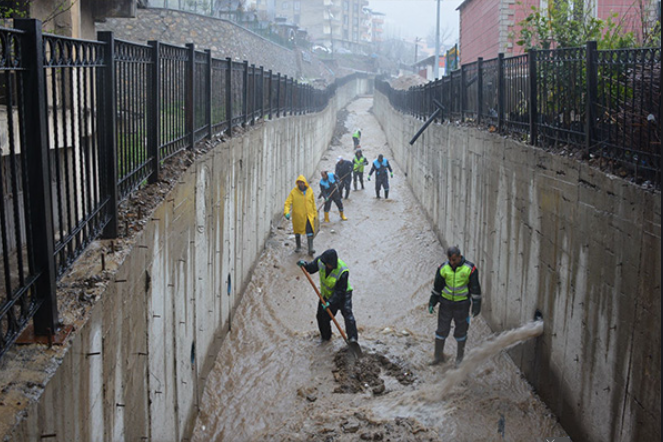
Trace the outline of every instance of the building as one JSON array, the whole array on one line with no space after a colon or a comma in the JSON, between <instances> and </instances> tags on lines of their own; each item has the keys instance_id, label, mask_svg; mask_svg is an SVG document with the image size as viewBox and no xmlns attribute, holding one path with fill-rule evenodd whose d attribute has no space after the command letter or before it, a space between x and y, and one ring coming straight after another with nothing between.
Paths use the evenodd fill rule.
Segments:
<instances>
[{"instance_id":1,"label":"building","mask_svg":"<svg viewBox=\"0 0 663 442\"><path fill-rule=\"evenodd\" d=\"M355 52L361 52L365 46L369 34L370 14L366 7L369 0L255 0L254 6L258 12L264 14L269 21L281 17L307 31L314 45L320 45L336 51L343 49Z\"/></svg>"},{"instance_id":2,"label":"building","mask_svg":"<svg viewBox=\"0 0 663 442\"><path fill-rule=\"evenodd\" d=\"M465 0L458 8L460 15L460 52L463 58L463 63L475 61L479 57L486 59L496 58L500 52L508 56L523 54L524 48L515 44L515 37L520 32L517 24L526 18L532 11L532 7L546 8L546 0ZM618 13L618 19L625 30L633 30L637 37L642 30L641 17L651 17L657 13L660 20L660 0L590 0L589 13L603 20L607 20L614 13ZM643 4L648 9L642 12Z\"/></svg>"}]
</instances>

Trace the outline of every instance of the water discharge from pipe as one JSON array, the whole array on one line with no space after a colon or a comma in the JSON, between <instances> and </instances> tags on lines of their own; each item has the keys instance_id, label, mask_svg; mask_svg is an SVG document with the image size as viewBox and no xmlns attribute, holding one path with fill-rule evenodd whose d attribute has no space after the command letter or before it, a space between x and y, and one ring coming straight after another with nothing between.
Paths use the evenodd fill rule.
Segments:
<instances>
[{"instance_id":1,"label":"water discharge from pipe","mask_svg":"<svg viewBox=\"0 0 663 442\"><path fill-rule=\"evenodd\" d=\"M516 329L505 331L489 338L480 345L469 351L460 365L445 372L440 383L419 391L406 393L390 403L384 403L375 410L384 415L405 416L421 416L427 413L430 409L431 404L446 401L453 389L465 381L472 373L501 352L533 338L540 336L543 332L544 321L532 321Z\"/></svg>"}]
</instances>

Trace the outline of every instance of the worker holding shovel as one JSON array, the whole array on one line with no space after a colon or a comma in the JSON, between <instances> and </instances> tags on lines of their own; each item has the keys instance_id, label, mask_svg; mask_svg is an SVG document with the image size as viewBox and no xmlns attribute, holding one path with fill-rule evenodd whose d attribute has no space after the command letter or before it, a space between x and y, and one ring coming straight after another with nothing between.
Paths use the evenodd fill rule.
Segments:
<instances>
[{"instance_id":1,"label":"worker holding shovel","mask_svg":"<svg viewBox=\"0 0 663 442\"><path fill-rule=\"evenodd\" d=\"M329 221L329 212L333 201L335 203L340 213L341 220L347 221L347 217L344 215L343 206L341 199L341 194L336 176L331 172L325 170L321 171L320 190L321 192L318 198L324 198L324 221L328 223Z\"/></svg>"},{"instance_id":2,"label":"worker holding shovel","mask_svg":"<svg viewBox=\"0 0 663 442\"><path fill-rule=\"evenodd\" d=\"M309 263L300 259L297 264L310 274L320 272L320 291L321 301L318 305L316 317L321 336L322 342L330 341L332 335L331 322L333 316L340 310L345 320L345 328L347 335L347 342L350 347L357 347L358 333L355 319L352 310L352 287L349 282L349 271L347 265L340 259L334 249L329 249ZM339 329L343 336L343 331Z\"/></svg>"}]
</instances>

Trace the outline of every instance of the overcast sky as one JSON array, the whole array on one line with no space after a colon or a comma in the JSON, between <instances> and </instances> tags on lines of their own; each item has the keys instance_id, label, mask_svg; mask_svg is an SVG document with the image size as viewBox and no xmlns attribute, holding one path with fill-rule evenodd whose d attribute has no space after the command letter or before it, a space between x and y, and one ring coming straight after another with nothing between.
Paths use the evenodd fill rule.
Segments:
<instances>
[{"instance_id":1,"label":"overcast sky","mask_svg":"<svg viewBox=\"0 0 663 442\"><path fill-rule=\"evenodd\" d=\"M385 26L385 37L397 37L399 33L401 38L411 40L417 37L426 38L430 33L435 34L437 0L369 0L369 8L387 14ZM455 10L462 2L461 0L440 0L440 23L442 36L448 35L447 45L452 45L458 41L459 13Z\"/></svg>"}]
</instances>

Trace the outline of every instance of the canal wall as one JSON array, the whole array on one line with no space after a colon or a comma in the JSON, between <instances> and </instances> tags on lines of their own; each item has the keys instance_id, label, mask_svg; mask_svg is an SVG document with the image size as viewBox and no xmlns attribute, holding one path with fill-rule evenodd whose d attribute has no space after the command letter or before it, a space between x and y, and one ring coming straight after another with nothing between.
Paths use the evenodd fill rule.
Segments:
<instances>
[{"instance_id":1,"label":"canal wall","mask_svg":"<svg viewBox=\"0 0 663 442\"><path fill-rule=\"evenodd\" d=\"M183 441L190 437L204 385L224 336L232 327L233 313L275 221L282 216L283 204L299 173L310 177L332 139L337 112L356 96L369 90L371 80L357 79L339 88L326 109L319 113L284 117L269 121L261 121L203 153L177 179L177 184L164 197L164 201L141 222L142 230L126 240L96 241L62 281L57 299L67 299L72 293L89 301L89 307L71 314L65 322L76 327L63 346L19 345L3 358L2 381L6 388L5 403L0 404L0 435L4 441Z\"/></svg>"},{"instance_id":2,"label":"canal wall","mask_svg":"<svg viewBox=\"0 0 663 442\"><path fill-rule=\"evenodd\" d=\"M376 91L373 111L386 134L392 153L443 245L459 245L464 255L478 265L484 296L482 315L495 332L511 329L531 320L539 309L545 322L545 333L535 341L511 350L509 354L575 441L661 441L661 195L595 169L586 164L481 130L447 123L431 125L412 147L407 143L424 122L394 110L385 96Z\"/></svg>"}]
</instances>

